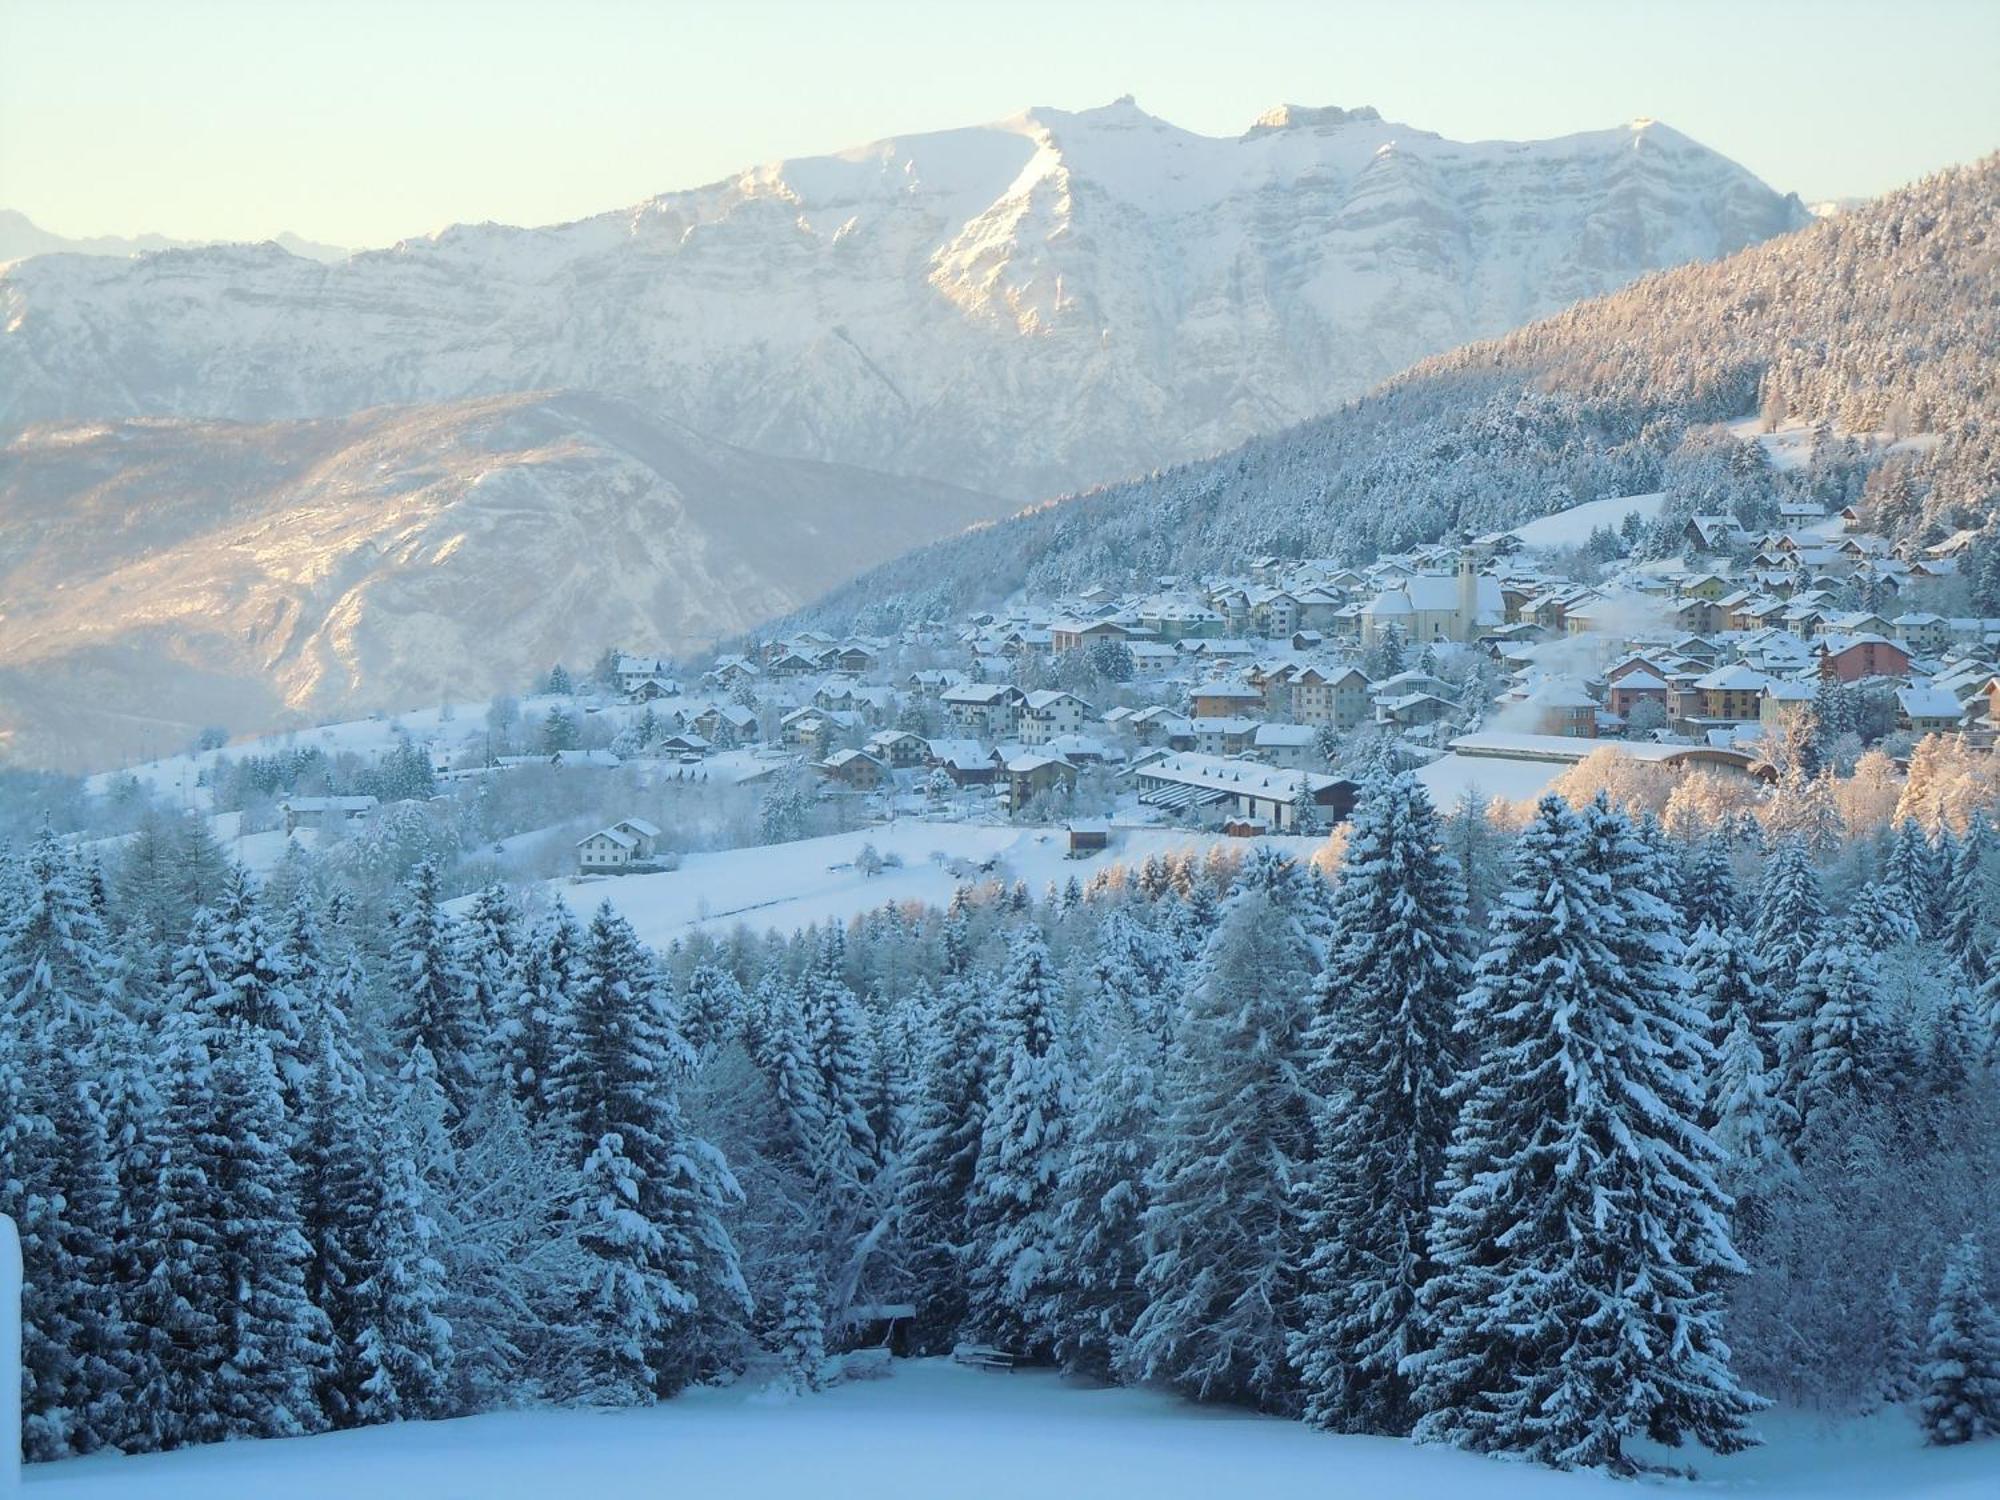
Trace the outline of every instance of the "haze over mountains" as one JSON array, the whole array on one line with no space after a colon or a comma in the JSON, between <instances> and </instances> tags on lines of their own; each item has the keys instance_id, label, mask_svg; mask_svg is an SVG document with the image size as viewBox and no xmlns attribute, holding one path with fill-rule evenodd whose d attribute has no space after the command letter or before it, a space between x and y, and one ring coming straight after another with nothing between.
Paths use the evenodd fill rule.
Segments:
<instances>
[{"instance_id":1,"label":"haze over mountains","mask_svg":"<svg viewBox=\"0 0 2000 1500\"><path fill-rule=\"evenodd\" d=\"M770 165L578 223L539 229L469 225L326 265L265 245L175 250L134 259L42 254L0 272L0 559L14 559L0 634L0 731L88 711L93 728L61 732L61 759L161 736L189 715L187 682L206 683L203 717L247 728L282 713L392 706L437 693L474 697L519 684L522 664L592 656L607 640L672 649L795 607L859 569L1039 498L1212 452L1318 413L1425 355L1498 332L1659 267L1725 254L1807 223L1807 212L1724 158L1654 121L1533 143L1458 143L1357 110L1281 108L1231 140L1192 135L1121 101L1090 112L1034 110L1004 121ZM462 614L470 602L539 592L593 606ZM582 552L565 541L584 515L618 521ZM143 557L107 539L144 534ZM145 729L117 733L106 705Z\"/></svg>"},{"instance_id":2,"label":"haze over mountains","mask_svg":"<svg viewBox=\"0 0 2000 1500\"><path fill-rule=\"evenodd\" d=\"M19 211L0 208L0 264L34 255L65 253L117 257L126 257L173 249L195 248L212 242L182 240L151 233L128 236L67 237L41 228ZM325 261L342 260L352 252L345 248L310 241L287 231L275 235L272 242L294 255Z\"/></svg>"}]
</instances>

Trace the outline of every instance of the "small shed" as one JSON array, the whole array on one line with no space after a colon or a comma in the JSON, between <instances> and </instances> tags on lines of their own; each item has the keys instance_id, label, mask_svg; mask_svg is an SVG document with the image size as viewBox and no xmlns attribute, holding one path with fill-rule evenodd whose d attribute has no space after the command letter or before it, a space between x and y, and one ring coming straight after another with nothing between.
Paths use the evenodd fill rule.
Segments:
<instances>
[{"instance_id":1,"label":"small shed","mask_svg":"<svg viewBox=\"0 0 2000 1500\"><path fill-rule=\"evenodd\" d=\"M1109 848L1110 830L1108 822L1092 820L1073 822L1068 827L1068 857L1073 858L1085 858Z\"/></svg>"}]
</instances>

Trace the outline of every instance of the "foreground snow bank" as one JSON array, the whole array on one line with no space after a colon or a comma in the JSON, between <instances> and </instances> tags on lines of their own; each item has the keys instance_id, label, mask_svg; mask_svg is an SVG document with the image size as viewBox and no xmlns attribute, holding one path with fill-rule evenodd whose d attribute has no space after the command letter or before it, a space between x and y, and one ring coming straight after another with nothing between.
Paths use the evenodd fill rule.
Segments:
<instances>
[{"instance_id":1,"label":"foreground snow bank","mask_svg":"<svg viewBox=\"0 0 2000 1500\"><path fill-rule=\"evenodd\" d=\"M994 1375L928 1361L897 1364L893 1379L840 1387L817 1397L776 1401L754 1390L697 1391L653 1410L609 1412L539 1411L373 1429L298 1440L243 1443L139 1458L95 1457L29 1469L28 1500L415 1500L549 1500L570 1496L729 1496L736 1500L880 1500L994 1497L1144 1496L1148 1500L1242 1495L1271 1500L1397 1497L1401 1500L1499 1500L1731 1492L1770 1498L1836 1496L1947 1500L2000 1493L2000 1442L1942 1451L1922 1449L1914 1423L1899 1414L1838 1426L1782 1414L1763 1423L1771 1445L1728 1460L1691 1455L1706 1484L1639 1487L1595 1475L1566 1475L1383 1439L1333 1437L1228 1408L1196 1407L1148 1392L1083 1388L1038 1371Z\"/></svg>"}]
</instances>

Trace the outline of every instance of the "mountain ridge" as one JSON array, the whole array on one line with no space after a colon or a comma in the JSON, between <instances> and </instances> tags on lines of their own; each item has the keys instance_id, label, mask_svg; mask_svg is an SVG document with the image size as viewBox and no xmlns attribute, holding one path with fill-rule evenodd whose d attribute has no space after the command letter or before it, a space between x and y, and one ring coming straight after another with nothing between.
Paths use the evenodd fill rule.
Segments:
<instances>
[{"instance_id":1,"label":"mountain ridge","mask_svg":"<svg viewBox=\"0 0 2000 1500\"><path fill-rule=\"evenodd\" d=\"M460 225L324 266L255 246L174 251L130 261L31 258L0 273L0 424L137 414L279 420L544 387L603 390L737 446L948 479L1025 500L1204 454L1323 409L1420 358L1672 263L1715 255L1806 223L1805 211L1731 162L1658 124L1522 143L1455 142L1360 111L1299 111L1299 123L1243 137L1200 137L1122 101L1090 111L1028 110L1005 120L762 164L707 185L555 226Z\"/></svg>"}]
</instances>

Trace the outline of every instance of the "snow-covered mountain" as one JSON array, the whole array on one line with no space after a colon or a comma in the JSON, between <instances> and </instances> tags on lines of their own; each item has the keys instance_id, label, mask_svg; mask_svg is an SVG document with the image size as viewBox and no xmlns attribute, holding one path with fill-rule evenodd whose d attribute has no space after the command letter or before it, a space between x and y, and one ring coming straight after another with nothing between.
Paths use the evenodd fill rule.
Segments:
<instances>
[{"instance_id":1,"label":"snow-covered mountain","mask_svg":"<svg viewBox=\"0 0 2000 1500\"><path fill-rule=\"evenodd\" d=\"M194 248L207 242L178 240L151 232L135 236L102 236L71 238L43 229L19 211L0 208L0 263L38 255L65 253L117 257L127 257L174 249ZM275 236L273 242L291 254L322 261L341 260L353 252L345 248L310 241L286 231Z\"/></svg>"},{"instance_id":2,"label":"snow-covered mountain","mask_svg":"<svg viewBox=\"0 0 2000 1500\"><path fill-rule=\"evenodd\" d=\"M470 225L326 264L269 244L180 248L142 255L40 254L1 267L0 449L0 715L72 761L194 721L264 728L296 710L347 711L491 691L610 643L671 649L748 628L914 546L1035 499L1213 451L1319 412L1419 358L1682 261L1717 256L1805 223L1805 210L1713 152L1651 121L1539 143L1456 143L1361 110L1280 108L1237 138L1205 138L1150 117L1128 99L1079 114L1039 108L990 125L889 140L829 157L784 161L573 224L533 229Z\"/></svg>"},{"instance_id":3,"label":"snow-covered mountain","mask_svg":"<svg viewBox=\"0 0 2000 1500\"><path fill-rule=\"evenodd\" d=\"M943 478L1027 499L1210 451L1313 414L1421 357L1625 283L1648 269L1723 254L1806 222L1805 210L1721 156L1654 121L1539 142L1455 142L1360 110L1280 108L1238 138L1205 138L1150 116L1127 99L1080 114L1040 108L990 125L887 140L832 156L775 162L717 183L559 227L462 226L326 266L262 245L175 251L128 261L41 256L0 273L0 422L157 415L263 419L335 415L374 406L554 387L610 392L723 441L760 450Z\"/></svg>"},{"instance_id":4,"label":"snow-covered mountain","mask_svg":"<svg viewBox=\"0 0 2000 1500\"><path fill-rule=\"evenodd\" d=\"M1010 503L948 485L748 452L714 442L601 395L509 394L319 420L254 424L147 419L33 428L0 451L0 759L82 766L182 746L199 725L273 726L304 715L461 701L519 688L563 658L581 666L608 642L652 647L746 628L804 603L825 584L881 560L882 537L929 542L1006 511Z\"/></svg>"}]
</instances>

